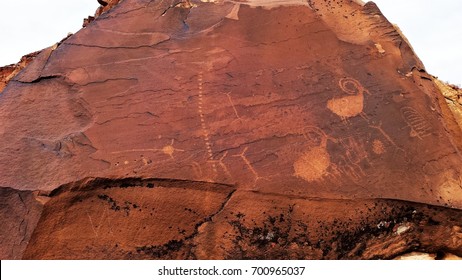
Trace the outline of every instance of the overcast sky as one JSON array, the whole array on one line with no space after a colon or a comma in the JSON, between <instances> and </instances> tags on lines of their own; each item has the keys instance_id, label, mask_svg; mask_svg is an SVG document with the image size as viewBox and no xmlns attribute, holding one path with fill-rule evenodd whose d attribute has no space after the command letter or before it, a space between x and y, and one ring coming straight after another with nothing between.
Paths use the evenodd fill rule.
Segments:
<instances>
[{"instance_id":1,"label":"overcast sky","mask_svg":"<svg viewBox=\"0 0 462 280\"><path fill-rule=\"evenodd\" d=\"M398 24L411 43L414 49L425 65L428 72L443 80L456 84L462 85L462 58L462 1L458 0L375 0L386 17L392 22ZM16 63L22 55L50 46L64 38L70 32L76 33L81 27L83 18L89 15L93 15L98 5L96 0L0 0L0 36L1 40L0 59L0 65Z\"/></svg>"}]
</instances>

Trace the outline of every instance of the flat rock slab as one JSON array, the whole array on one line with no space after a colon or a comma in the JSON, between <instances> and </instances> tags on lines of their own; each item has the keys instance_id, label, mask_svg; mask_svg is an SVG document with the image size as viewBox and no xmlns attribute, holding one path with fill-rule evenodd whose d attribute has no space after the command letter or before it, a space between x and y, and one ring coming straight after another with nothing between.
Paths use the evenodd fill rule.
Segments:
<instances>
[{"instance_id":1,"label":"flat rock slab","mask_svg":"<svg viewBox=\"0 0 462 280\"><path fill-rule=\"evenodd\" d=\"M2 225L0 228L0 255L1 259L21 259L22 255L28 244L41 215L42 209L43 207L40 199L36 200L36 196L30 191L23 191L7 188L0 188L0 220L2 221Z\"/></svg>"}]
</instances>

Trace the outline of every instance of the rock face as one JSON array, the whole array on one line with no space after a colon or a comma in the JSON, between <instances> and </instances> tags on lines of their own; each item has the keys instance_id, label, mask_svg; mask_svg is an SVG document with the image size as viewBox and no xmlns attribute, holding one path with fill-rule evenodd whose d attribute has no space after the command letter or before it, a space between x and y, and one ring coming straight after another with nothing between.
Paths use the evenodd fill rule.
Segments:
<instances>
[{"instance_id":1,"label":"rock face","mask_svg":"<svg viewBox=\"0 0 462 280\"><path fill-rule=\"evenodd\" d=\"M15 64L0 67L0 93L5 88L9 81L13 78L32 61L39 53L40 52L36 52L23 56L19 62Z\"/></svg>"},{"instance_id":2,"label":"rock face","mask_svg":"<svg viewBox=\"0 0 462 280\"><path fill-rule=\"evenodd\" d=\"M435 82L438 87L445 98L447 103L455 118L460 128L462 129L462 89L461 89L454 85L450 85L440 81L441 80L434 79Z\"/></svg>"},{"instance_id":3,"label":"rock face","mask_svg":"<svg viewBox=\"0 0 462 280\"><path fill-rule=\"evenodd\" d=\"M8 188L0 188L0 215L2 223L2 227L0 229L0 253L1 259L20 259L23 254L40 217L42 210L42 206L41 199L36 199L36 194L29 191L21 191Z\"/></svg>"},{"instance_id":4,"label":"rock face","mask_svg":"<svg viewBox=\"0 0 462 280\"><path fill-rule=\"evenodd\" d=\"M234 259L263 258L360 259L393 258L408 252L445 253L462 256L462 131L436 85L406 41L372 2L342 1L260 0L199 2L124 0L54 48L44 50L12 80L0 95L0 157L1 215L8 227L2 229L1 258L52 259L196 259Z\"/></svg>"}]
</instances>

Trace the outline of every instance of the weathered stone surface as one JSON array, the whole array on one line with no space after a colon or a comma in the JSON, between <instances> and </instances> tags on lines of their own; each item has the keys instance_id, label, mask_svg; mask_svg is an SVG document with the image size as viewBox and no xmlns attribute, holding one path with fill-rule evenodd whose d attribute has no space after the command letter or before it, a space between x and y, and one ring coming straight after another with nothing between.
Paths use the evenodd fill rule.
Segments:
<instances>
[{"instance_id":1,"label":"weathered stone surface","mask_svg":"<svg viewBox=\"0 0 462 280\"><path fill-rule=\"evenodd\" d=\"M114 7L120 2L123 0L106 0L108 1L102 0L98 0L98 2L100 5L97 9L94 15L95 16L90 16L84 19L83 26L84 28L102 14L110 10Z\"/></svg>"},{"instance_id":2,"label":"weathered stone surface","mask_svg":"<svg viewBox=\"0 0 462 280\"><path fill-rule=\"evenodd\" d=\"M108 11L114 7L120 2L123 0L98 0L98 3L101 5L97 10L95 14L95 17L97 17L101 15L103 13Z\"/></svg>"},{"instance_id":3,"label":"weathered stone surface","mask_svg":"<svg viewBox=\"0 0 462 280\"><path fill-rule=\"evenodd\" d=\"M8 188L0 188L0 217L3 225L0 228L0 255L1 259L20 259L23 254L40 217L42 209L42 203L48 199L46 198L36 200L36 196L30 191L21 191Z\"/></svg>"},{"instance_id":4,"label":"weathered stone surface","mask_svg":"<svg viewBox=\"0 0 462 280\"><path fill-rule=\"evenodd\" d=\"M438 87L445 98L448 105L453 114L456 121L461 129L462 129L462 89L461 89L454 85L447 84L437 79L433 79Z\"/></svg>"},{"instance_id":5,"label":"weathered stone surface","mask_svg":"<svg viewBox=\"0 0 462 280\"><path fill-rule=\"evenodd\" d=\"M40 222L35 231L30 244L23 258L58 259L68 259L147 258L191 258L194 239L198 233L198 228L203 224L210 221L216 214L220 213L235 190L233 187L212 183L169 180L128 178L117 180L99 178L95 179L87 179L61 187L50 194L51 199L44 208Z\"/></svg>"},{"instance_id":6,"label":"weathered stone surface","mask_svg":"<svg viewBox=\"0 0 462 280\"><path fill-rule=\"evenodd\" d=\"M76 259L85 258L327 258L393 258L411 251L444 252L462 256L462 156L462 132L436 85L406 41L371 2L363 5L355 1L233 1L199 2L124 0L54 48L46 50L9 83L0 97L0 185L20 191L41 191L49 194L40 219L26 250L7 257Z\"/></svg>"},{"instance_id":7,"label":"weathered stone surface","mask_svg":"<svg viewBox=\"0 0 462 280\"><path fill-rule=\"evenodd\" d=\"M13 78L32 61L39 53L40 52L35 52L30 54L29 54L22 57L20 61L18 63L0 67L0 94L6 86L11 79Z\"/></svg>"}]
</instances>

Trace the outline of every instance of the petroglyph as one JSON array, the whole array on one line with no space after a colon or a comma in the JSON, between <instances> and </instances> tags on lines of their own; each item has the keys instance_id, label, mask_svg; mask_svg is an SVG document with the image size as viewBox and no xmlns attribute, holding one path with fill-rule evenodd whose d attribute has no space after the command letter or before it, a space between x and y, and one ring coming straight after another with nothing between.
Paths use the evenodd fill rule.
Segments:
<instances>
[{"instance_id":1,"label":"petroglyph","mask_svg":"<svg viewBox=\"0 0 462 280\"><path fill-rule=\"evenodd\" d=\"M373 148L373 152L378 155L384 154L386 150L385 149L384 145L381 140L376 139L374 140L373 141L373 145L372 143Z\"/></svg>"},{"instance_id":2,"label":"petroglyph","mask_svg":"<svg viewBox=\"0 0 462 280\"><path fill-rule=\"evenodd\" d=\"M208 161L214 164L218 164L224 172L228 178L232 178L232 176L227 167L223 161L226 157L228 153L227 151L217 160L210 160Z\"/></svg>"},{"instance_id":3,"label":"petroglyph","mask_svg":"<svg viewBox=\"0 0 462 280\"><path fill-rule=\"evenodd\" d=\"M361 166L361 162L365 162L369 163L368 154L365 149L363 144L358 141L352 137L348 137L340 140L339 142L345 150L345 157L343 157L344 163L340 169L343 173L351 178L354 182L358 182L363 176L366 176L366 173Z\"/></svg>"},{"instance_id":4,"label":"petroglyph","mask_svg":"<svg viewBox=\"0 0 462 280\"><path fill-rule=\"evenodd\" d=\"M166 145L162 148L151 148L131 149L127 150L115 151L111 152L111 154L119 154L142 153L159 153L169 157L166 159L160 160L156 160L156 164L159 164L163 162L174 160L174 154L177 152L186 152L182 149L174 148L174 139L171 139L170 144ZM140 158L136 158L132 160L124 160L119 162L113 163L116 167L122 164L125 165L129 165L130 163L134 164L139 168L152 164L153 160L148 157L143 156L145 155L140 155Z\"/></svg>"},{"instance_id":5,"label":"petroglyph","mask_svg":"<svg viewBox=\"0 0 462 280\"><path fill-rule=\"evenodd\" d=\"M394 146L393 156L404 156L404 158L407 158L407 152L396 143L393 139L382 127L382 123L380 122L376 124L371 120L369 123L369 127L373 128L380 132L385 139L391 144ZM382 143L385 148L385 145L382 141Z\"/></svg>"},{"instance_id":6,"label":"petroglyph","mask_svg":"<svg viewBox=\"0 0 462 280\"><path fill-rule=\"evenodd\" d=\"M174 159L173 155L175 151L180 151L184 152L184 150L180 149L174 148L174 138L173 140L172 138L171 143L172 144L164 146L161 150L163 153L169 156L173 159Z\"/></svg>"},{"instance_id":7,"label":"petroglyph","mask_svg":"<svg viewBox=\"0 0 462 280\"><path fill-rule=\"evenodd\" d=\"M87 215L89 219L90 223L90 225L95 236L96 239L98 236L98 232L97 232L92 220L92 219L88 212L87 211Z\"/></svg>"},{"instance_id":8,"label":"petroglyph","mask_svg":"<svg viewBox=\"0 0 462 280\"><path fill-rule=\"evenodd\" d=\"M404 107L402 108L401 109L401 113L403 118L411 130L410 135L412 137L417 137L420 139L422 139L426 137L431 135L432 128L430 125L420 113L413 108L411 107Z\"/></svg>"},{"instance_id":9,"label":"petroglyph","mask_svg":"<svg viewBox=\"0 0 462 280\"><path fill-rule=\"evenodd\" d=\"M331 163L330 156L327 150L327 142L328 138L322 130L316 127L308 127L304 129L303 134L308 143L307 144L311 147L306 151L302 154L294 164L295 176L303 179L309 182L315 181L320 179L324 176L328 174L327 170Z\"/></svg>"},{"instance_id":10,"label":"petroglyph","mask_svg":"<svg viewBox=\"0 0 462 280\"><path fill-rule=\"evenodd\" d=\"M347 96L333 98L327 101L327 108L337 115L345 121L349 118L354 117L361 114L366 120L368 118L363 114L364 100L364 93L367 93L360 83L354 79L350 78L342 78L339 82L339 86L342 90Z\"/></svg>"},{"instance_id":11,"label":"petroglyph","mask_svg":"<svg viewBox=\"0 0 462 280\"><path fill-rule=\"evenodd\" d=\"M363 176L366 176L354 166L348 165L347 161L344 157L343 160L345 162L344 166L343 164L338 167L337 166L337 171L338 171L345 176L348 176L353 182L358 183Z\"/></svg>"},{"instance_id":12,"label":"petroglyph","mask_svg":"<svg viewBox=\"0 0 462 280\"><path fill-rule=\"evenodd\" d=\"M202 131L206 149L208 157L208 162L212 163L212 168L216 176L217 175L218 175L216 164L213 158L212 148L209 136L210 134L209 130L206 123L203 110L204 103L203 102L203 72L201 71L198 75L198 88L199 92L198 99L199 97L198 104L198 111L201 123Z\"/></svg>"},{"instance_id":13,"label":"petroglyph","mask_svg":"<svg viewBox=\"0 0 462 280\"><path fill-rule=\"evenodd\" d=\"M257 177L259 177L258 173L256 171L253 167L252 165L245 155L248 149L248 147L245 147L243 151L239 154L237 155L233 155L233 157L240 157L244 162L247 166L250 171Z\"/></svg>"},{"instance_id":14,"label":"petroglyph","mask_svg":"<svg viewBox=\"0 0 462 280\"><path fill-rule=\"evenodd\" d=\"M331 138L325 134L320 128L312 126L308 126L304 128L303 129L302 134L307 142L307 145L312 146L318 146L327 145L327 141Z\"/></svg>"},{"instance_id":15,"label":"petroglyph","mask_svg":"<svg viewBox=\"0 0 462 280\"><path fill-rule=\"evenodd\" d=\"M135 152L157 152L163 150L161 149L155 149L148 148L144 149L131 149L127 150L115 151L111 152L111 154L119 154Z\"/></svg>"},{"instance_id":16,"label":"petroglyph","mask_svg":"<svg viewBox=\"0 0 462 280\"><path fill-rule=\"evenodd\" d=\"M232 157L240 157L246 165L249 171L253 174L254 178L254 182L253 187L255 187L258 180L262 179L267 180L266 178L260 176L258 172L255 169L252 164L249 160L246 155L245 155L248 149L248 147L245 147L241 153L236 155L232 155Z\"/></svg>"},{"instance_id":17,"label":"petroglyph","mask_svg":"<svg viewBox=\"0 0 462 280\"><path fill-rule=\"evenodd\" d=\"M238 113L233 101L231 95L230 97L230 92L226 92L228 93L224 93L227 95L229 102L232 107L237 118L237 119L241 120L241 119Z\"/></svg>"},{"instance_id":18,"label":"petroglyph","mask_svg":"<svg viewBox=\"0 0 462 280\"><path fill-rule=\"evenodd\" d=\"M309 182L314 181L321 178L327 174L327 169L330 165L330 157L327 151L324 147L315 147L303 153L301 157L294 163L295 176L302 178Z\"/></svg>"},{"instance_id":19,"label":"petroglyph","mask_svg":"<svg viewBox=\"0 0 462 280\"><path fill-rule=\"evenodd\" d=\"M304 129L303 134L307 142L308 149L297 159L294 165L295 176L310 182L329 179L333 183L340 184L344 181L346 177L357 183L366 175L364 167L371 165L368 153L363 142L351 136L346 138L336 139L324 133L320 128L311 126ZM335 160L327 150L328 141L332 142L335 148L345 152L336 154Z\"/></svg>"},{"instance_id":20,"label":"petroglyph","mask_svg":"<svg viewBox=\"0 0 462 280\"><path fill-rule=\"evenodd\" d=\"M190 164L190 165L197 179L198 178L202 178L203 176L203 172L200 164L194 161Z\"/></svg>"},{"instance_id":21,"label":"petroglyph","mask_svg":"<svg viewBox=\"0 0 462 280\"><path fill-rule=\"evenodd\" d=\"M172 139L170 144L165 146L161 149L153 148L137 149L133 149L118 151L111 152L111 154L121 154L125 153L142 152L162 152L163 154L168 155L171 159L175 158L173 156L174 152L184 152L184 150L175 148L173 145L174 145L174 139ZM128 161L126 161L125 164L128 164Z\"/></svg>"},{"instance_id":22,"label":"petroglyph","mask_svg":"<svg viewBox=\"0 0 462 280\"><path fill-rule=\"evenodd\" d=\"M346 93L350 95L356 95L364 93L365 90L364 89L360 83L356 80L352 78L343 78L339 80L339 87Z\"/></svg>"},{"instance_id":23,"label":"petroglyph","mask_svg":"<svg viewBox=\"0 0 462 280\"><path fill-rule=\"evenodd\" d=\"M102 223L104 219L107 212L107 209L105 208L101 215L98 225L96 227L89 213L87 211L86 213L89 219L92 230L96 239L99 235L99 232L102 225Z\"/></svg>"},{"instance_id":24,"label":"petroglyph","mask_svg":"<svg viewBox=\"0 0 462 280\"><path fill-rule=\"evenodd\" d=\"M399 149L402 150L384 130L383 131L382 124L380 123L377 124L369 123L369 127L376 129L394 146Z\"/></svg>"},{"instance_id":25,"label":"petroglyph","mask_svg":"<svg viewBox=\"0 0 462 280\"><path fill-rule=\"evenodd\" d=\"M163 153L168 155L172 158L173 158L174 148L170 145L166 146L162 149L162 151Z\"/></svg>"},{"instance_id":26,"label":"petroglyph","mask_svg":"<svg viewBox=\"0 0 462 280\"><path fill-rule=\"evenodd\" d=\"M364 147L364 145L357 140L352 137L347 137L349 138L344 138L339 141L346 151L346 156L351 163L355 165L358 165L361 161L366 160L367 162L368 158L368 155Z\"/></svg>"}]
</instances>

